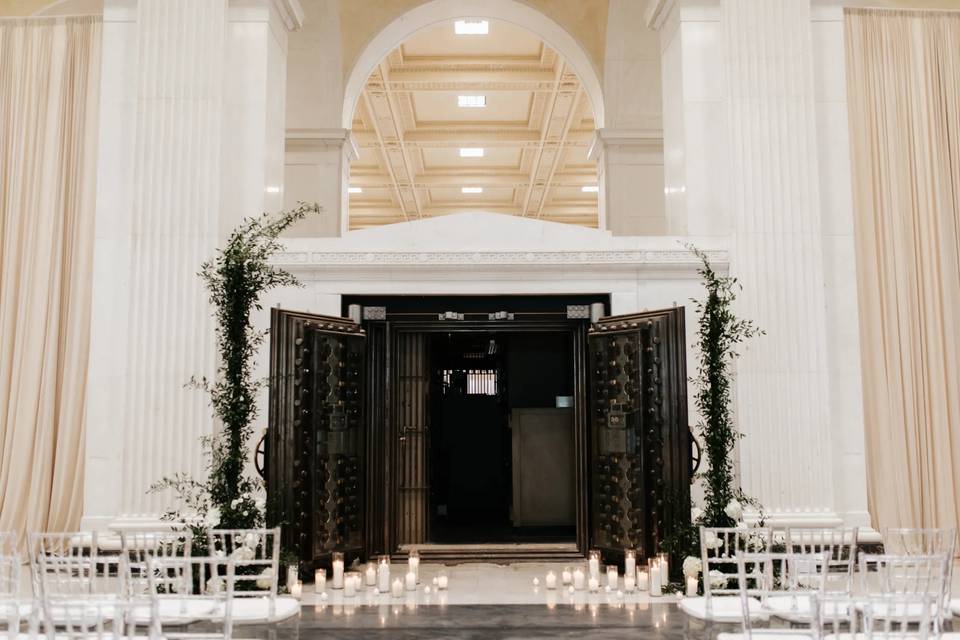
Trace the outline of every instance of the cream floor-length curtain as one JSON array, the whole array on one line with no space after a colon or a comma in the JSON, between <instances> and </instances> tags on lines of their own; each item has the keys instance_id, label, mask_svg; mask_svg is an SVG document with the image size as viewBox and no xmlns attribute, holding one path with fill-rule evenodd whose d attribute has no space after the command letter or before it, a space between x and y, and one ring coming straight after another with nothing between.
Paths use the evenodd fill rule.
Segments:
<instances>
[{"instance_id":1,"label":"cream floor-length curtain","mask_svg":"<svg viewBox=\"0 0 960 640\"><path fill-rule=\"evenodd\" d=\"M958 526L960 522L960 12L849 9L845 15L846 64L851 141L866 432L869 502L876 526Z\"/></svg>"},{"instance_id":2,"label":"cream floor-length curtain","mask_svg":"<svg viewBox=\"0 0 960 640\"><path fill-rule=\"evenodd\" d=\"M88 354L94 224L101 34L100 18L0 20L0 438L0 529L17 531L68 530L78 527L83 509L84 399Z\"/></svg>"}]
</instances>

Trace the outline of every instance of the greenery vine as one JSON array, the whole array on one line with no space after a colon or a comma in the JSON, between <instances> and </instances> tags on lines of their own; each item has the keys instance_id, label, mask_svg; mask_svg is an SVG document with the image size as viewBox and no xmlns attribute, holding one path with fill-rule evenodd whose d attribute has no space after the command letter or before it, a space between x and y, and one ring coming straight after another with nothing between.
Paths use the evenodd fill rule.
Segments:
<instances>
[{"instance_id":1,"label":"greenery vine","mask_svg":"<svg viewBox=\"0 0 960 640\"><path fill-rule=\"evenodd\" d=\"M663 549L674 555L700 557L699 526L724 527L737 525L744 506L751 506L759 512L762 524L763 514L760 503L745 494L735 482L732 454L742 434L735 426L732 413L731 383L733 376L732 368L739 355L740 346L748 340L765 333L750 320L737 317L733 309L737 294L743 288L736 278L717 274L704 251L690 244L685 246L702 262L697 270L706 291L705 299L692 299L698 319L696 349L699 359L695 378L691 378L699 420L695 428L703 444L706 468L698 474L704 485L704 504L697 517L688 517L686 508L673 509L679 520L670 529L670 535L662 543Z\"/></svg>"},{"instance_id":2,"label":"greenery vine","mask_svg":"<svg viewBox=\"0 0 960 640\"><path fill-rule=\"evenodd\" d=\"M280 234L294 223L320 210L317 204L299 203L295 209L245 219L229 236L225 246L201 266L199 274L204 283L214 310L218 364L215 379L192 378L187 385L205 391L209 396L215 417L222 427L215 435L202 438L206 477L199 480L185 473L177 473L164 477L150 487L150 493L171 490L177 497L177 504L163 515L165 520L183 522L200 535L205 527L250 528L263 526L265 514L262 481L246 473L252 426L258 415L256 393L266 382L252 376L254 358L268 331L254 328L249 317L253 311L262 309L260 298L268 290L282 286L299 286L294 275L270 263L270 258L281 249Z\"/></svg>"}]
</instances>

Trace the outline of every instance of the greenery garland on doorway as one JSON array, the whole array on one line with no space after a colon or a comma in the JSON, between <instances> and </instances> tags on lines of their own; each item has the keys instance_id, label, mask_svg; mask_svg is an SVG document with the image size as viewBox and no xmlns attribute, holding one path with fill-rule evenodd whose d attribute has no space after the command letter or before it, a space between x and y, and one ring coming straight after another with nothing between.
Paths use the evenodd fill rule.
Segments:
<instances>
[{"instance_id":1,"label":"greenery garland on doorway","mask_svg":"<svg viewBox=\"0 0 960 640\"><path fill-rule=\"evenodd\" d=\"M295 209L246 219L229 234L225 247L201 265L200 274L215 310L218 363L215 379L192 378L187 385L209 393L215 417L221 428L216 434L202 438L207 475L204 479L197 479L186 473L177 473L163 478L150 487L150 492L173 490L179 503L162 515L165 520L186 524L201 541L206 527L231 528L261 528L265 521L265 501L262 496L262 481L246 473L250 453L249 442L257 416L256 393L266 382L253 377L253 360L268 331L255 329L250 320L251 312L262 309L260 299L267 290L282 286L300 286L293 275L269 262L282 247L278 236L294 223L320 211L318 204L299 203Z\"/></svg>"},{"instance_id":2,"label":"greenery garland on doorway","mask_svg":"<svg viewBox=\"0 0 960 640\"><path fill-rule=\"evenodd\" d=\"M735 299L742 286L735 277L716 274L706 253L692 245L685 245L702 262L697 270L706 290L705 300L692 299L698 317L696 350L699 359L695 378L691 378L695 393L694 397L699 419L696 430L702 443L707 467L698 474L704 484L704 506L689 514L684 507L674 509L679 521L674 523L661 547L675 557L700 556L699 526L725 527L738 525L742 518L744 505L751 505L759 512L762 521L762 509L757 501L747 496L735 482L732 454L743 434L737 430L733 420L731 390L732 368L739 355L740 346L748 340L765 333L750 320L737 317L733 309ZM691 562L684 562L684 574L692 574Z\"/></svg>"}]
</instances>

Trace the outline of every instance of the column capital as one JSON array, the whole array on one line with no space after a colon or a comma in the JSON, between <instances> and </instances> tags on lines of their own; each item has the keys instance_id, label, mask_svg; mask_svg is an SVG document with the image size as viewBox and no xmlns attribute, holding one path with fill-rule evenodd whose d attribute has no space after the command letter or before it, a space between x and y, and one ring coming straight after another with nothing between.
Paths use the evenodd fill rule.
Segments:
<instances>
[{"instance_id":1,"label":"column capital","mask_svg":"<svg viewBox=\"0 0 960 640\"><path fill-rule=\"evenodd\" d=\"M639 152L662 153L663 149L663 131L659 129L621 129L601 128L595 130L588 152L588 157L592 160L599 160L605 151L612 148L622 148Z\"/></svg>"},{"instance_id":2,"label":"column capital","mask_svg":"<svg viewBox=\"0 0 960 640\"><path fill-rule=\"evenodd\" d=\"M285 150L289 152L306 152L327 150L333 148L339 148L343 150L348 162L357 159L359 153L355 138L350 129L337 128L323 129L286 129Z\"/></svg>"}]
</instances>

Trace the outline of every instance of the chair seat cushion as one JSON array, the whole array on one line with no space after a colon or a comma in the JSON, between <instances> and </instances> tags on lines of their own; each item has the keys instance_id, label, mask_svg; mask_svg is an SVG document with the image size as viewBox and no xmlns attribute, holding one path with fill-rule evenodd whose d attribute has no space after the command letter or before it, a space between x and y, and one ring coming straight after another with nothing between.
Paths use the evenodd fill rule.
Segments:
<instances>
[{"instance_id":1,"label":"chair seat cushion","mask_svg":"<svg viewBox=\"0 0 960 640\"><path fill-rule=\"evenodd\" d=\"M868 640L868 635L865 633L858 633L854 634L846 633L830 634L823 636L823 640ZM943 633L937 636L938 640L960 640L960 632L952 632L948 633ZM904 635L900 631L895 631L888 636L893 640L908 640L916 636ZM875 631L872 635L873 640L881 640L889 635L879 631Z\"/></svg>"},{"instance_id":2,"label":"chair seat cushion","mask_svg":"<svg viewBox=\"0 0 960 640\"><path fill-rule=\"evenodd\" d=\"M276 623L293 617L300 612L300 601L290 596L279 596L274 599L272 608L269 597L234 597L232 604L233 624L238 625L248 625ZM159 613L161 625L184 625L201 621L217 621L223 618L223 604L194 598L172 598L160 600ZM150 620L150 604L145 604L134 607L133 619L136 624L147 624Z\"/></svg>"},{"instance_id":3,"label":"chair seat cushion","mask_svg":"<svg viewBox=\"0 0 960 640\"><path fill-rule=\"evenodd\" d=\"M708 605L708 597L693 597L683 598L679 604L681 610L692 617L702 620L721 622L740 622L743 618L742 604L739 596L712 596ZM750 619L755 620L767 619L768 614L763 608L759 600L750 597L749 602Z\"/></svg>"},{"instance_id":4,"label":"chair seat cushion","mask_svg":"<svg viewBox=\"0 0 960 640\"><path fill-rule=\"evenodd\" d=\"M923 613L922 604L916 602L907 604L894 604L892 607L883 602L875 602L872 607L872 612L873 616L880 619L891 618L906 618L912 620L919 620ZM930 611L930 616L935 616L938 610L938 606L932 603ZM858 611L863 612L866 607L866 603L860 602L855 605Z\"/></svg>"},{"instance_id":5,"label":"chair seat cushion","mask_svg":"<svg viewBox=\"0 0 960 640\"><path fill-rule=\"evenodd\" d=\"M158 602L158 612L161 625L186 625L197 621L215 619L222 616L218 603L208 600L193 598L164 598ZM146 603L133 606L130 615L131 621L138 625L147 625L151 620L152 613L150 604Z\"/></svg>"}]
</instances>

